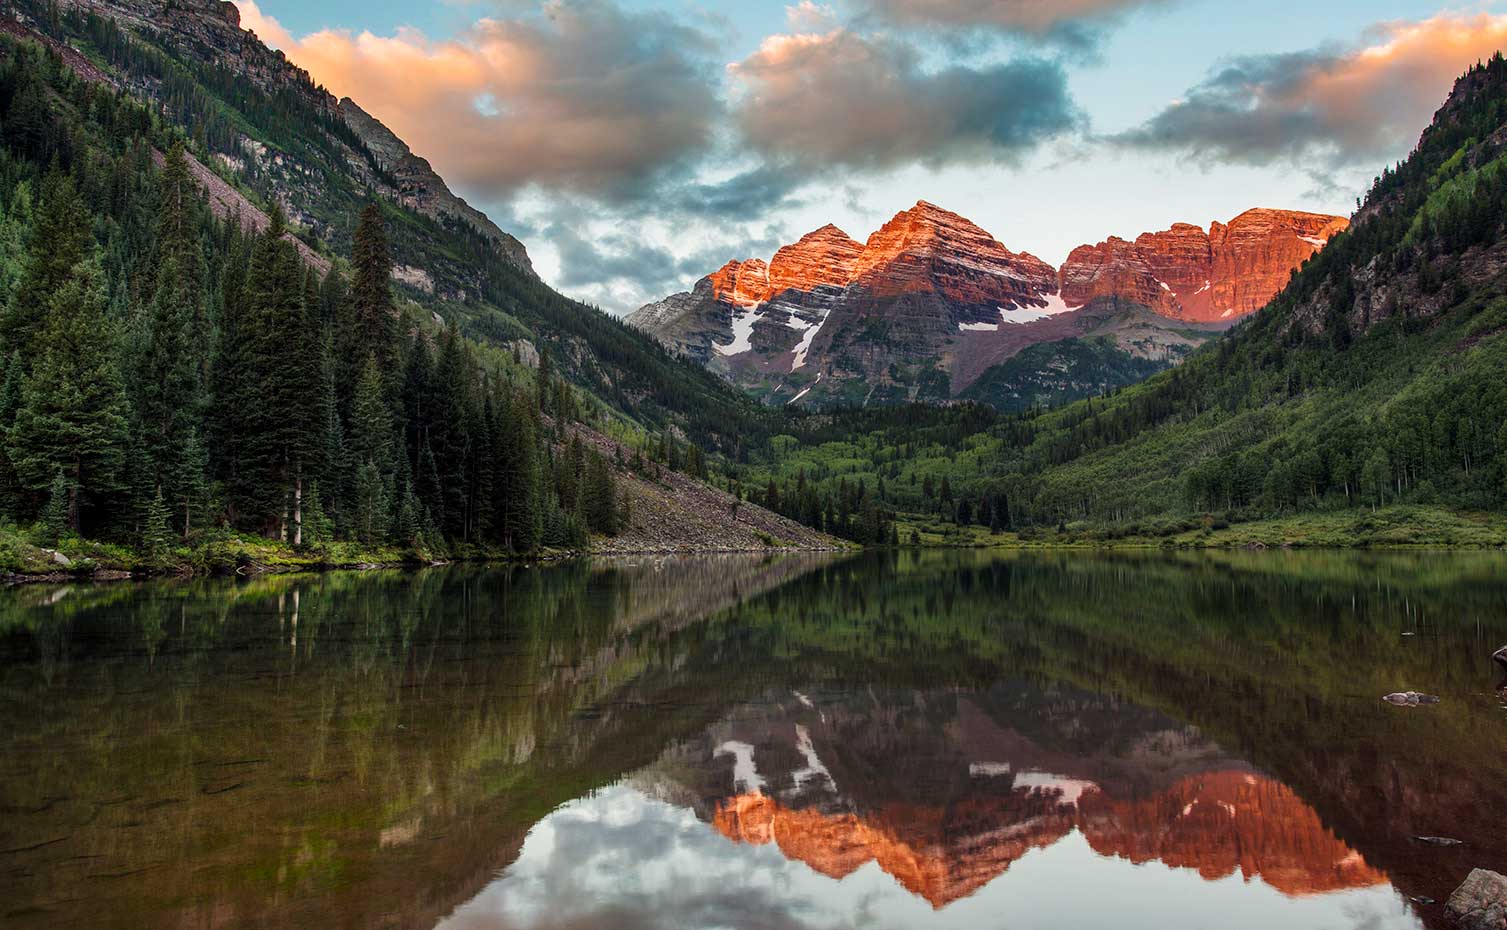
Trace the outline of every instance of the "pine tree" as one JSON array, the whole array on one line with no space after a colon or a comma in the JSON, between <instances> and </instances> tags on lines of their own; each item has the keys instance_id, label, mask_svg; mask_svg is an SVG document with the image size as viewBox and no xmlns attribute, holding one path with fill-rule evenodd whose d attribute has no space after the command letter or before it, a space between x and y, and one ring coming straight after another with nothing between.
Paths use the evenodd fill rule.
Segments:
<instances>
[{"instance_id":1,"label":"pine tree","mask_svg":"<svg viewBox=\"0 0 1507 930\"><path fill-rule=\"evenodd\" d=\"M212 472L224 483L230 518L239 523L240 502L248 498L253 477L244 466L252 440L248 405L255 389L253 366L254 335L249 311L246 281L249 269L251 241L239 233L239 221L237 217L233 222L221 289L218 334L211 369L211 392L213 399L208 420L209 443Z\"/></svg>"},{"instance_id":2,"label":"pine tree","mask_svg":"<svg viewBox=\"0 0 1507 930\"><path fill-rule=\"evenodd\" d=\"M69 479L68 527L80 529L80 496L99 494L119 488L127 442L127 406L116 362L118 351L115 330L106 317L97 269L86 263L80 265L47 303L47 326L33 339L38 353L22 389L22 402L10 434L10 458L24 486L39 490L49 486L60 469Z\"/></svg>"},{"instance_id":3,"label":"pine tree","mask_svg":"<svg viewBox=\"0 0 1507 930\"><path fill-rule=\"evenodd\" d=\"M349 457L356 466L370 464L385 472L393 468L393 426L391 412L386 400L384 384L376 356L368 356L356 387L346 443Z\"/></svg>"},{"instance_id":4,"label":"pine tree","mask_svg":"<svg viewBox=\"0 0 1507 930\"><path fill-rule=\"evenodd\" d=\"M5 342L2 348L19 353L26 366L41 355L37 341L46 324L49 307L57 294L76 274L76 268L86 258L91 242L91 224L89 214L70 177L54 169L44 180L39 211L29 239L25 270L0 319L0 338Z\"/></svg>"},{"instance_id":5,"label":"pine tree","mask_svg":"<svg viewBox=\"0 0 1507 930\"><path fill-rule=\"evenodd\" d=\"M22 389L23 367L18 353L12 353L0 363L0 513L15 513L20 510L23 488L12 464L6 440L22 402Z\"/></svg>"},{"instance_id":6,"label":"pine tree","mask_svg":"<svg viewBox=\"0 0 1507 930\"><path fill-rule=\"evenodd\" d=\"M391 290L392 262L380 207L374 201L363 210L355 232L351 259L353 275L349 293L349 329L341 334L349 341L343 348L343 358L364 359L374 355L384 370L390 370L397 359L397 313Z\"/></svg>"},{"instance_id":7,"label":"pine tree","mask_svg":"<svg viewBox=\"0 0 1507 930\"><path fill-rule=\"evenodd\" d=\"M74 498L74 488L60 469L50 484L48 497L40 515L41 542L50 545L57 545L70 526L69 518L71 503Z\"/></svg>"},{"instance_id":8,"label":"pine tree","mask_svg":"<svg viewBox=\"0 0 1507 930\"><path fill-rule=\"evenodd\" d=\"M141 539L143 548L151 559L161 561L167 554L172 544L172 531L169 524L170 514L160 488L146 507Z\"/></svg>"},{"instance_id":9,"label":"pine tree","mask_svg":"<svg viewBox=\"0 0 1507 930\"><path fill-rule=\"evenodd\" d=\"M316 546L335 541L335 527L333 519L329 516L320 485L316 482L312 482L305 497L304 528L303 544L307 546Z\"/></svg>"},{"instance_id":10,"label":"pine tree","mask_svg":"<svg viewBox=\"0 0 1507 930\"><path fill-rule=\"evenodd\" d=\"M357 467L355 479L351 521L353 536L358 540L369 545L379 543L386 537L387 517L389 510L385 484L381 473L372 461L364 461Z\"/></svg>"},{"instance_id":11,"label":"pine tree","mask_svg":"<svg viewBox=\"0 0 1507 930\"><path fill-rule=\"evenodd\" d=\"M248 397L247 425L252 439L245 450L241 467L249 472L241 488L247 518L268 536L300 543L301 501L305 482L323 448L317 405L309 402L319 394L320 331L318 325L317 289L309 283L296 249L284 236L284 221L277 210L254 250L246 284L250 345L251 390Z\"/></svg>"},{"instance_id":12,"label":"pine tree","mask_svg":"<svg viewBox=\"0 0 1507 930\"><path fill-rule=\"evenodd\" d=\"M430 445L438 483L437 500L425 500L442 532L451 539L465 540L470 537L467 467L471 456L470 437L477 415L472 388L472 376L464 345L455 326L451 323L442 337L434 374L434 387L437 410L430 437Z\"/></svg>"},{"instance_id":13,"label":"pine tree","mask_svg":"<svg viewBox=\"0 0 1507 930\"><path fill-rule=\"evenodd\" d=\"M534 409L531 402L521 394L513 398L511 408L500 413L500 427L493 432L496 454L494 505L498 511L496 519L498 536L504 545L518 553L533 552L540 544L542 512L538 442Z\"/></svg>"},{"instance_id":14,"label":"pine tree","mask_svg":"<svg viewBox=\"0 0 1507 930\"><path fill-rule=\"evenodd\" d=\"M617 531L618 509L614 479L606 459L594 449L587 454L580 492L580 509L584 516L586 524L592 531L613 536Z\"/></svg>"},{"instance_id":15,"label":"pine tree","mask_svg":"<svg viewBox=\"0 0 1507 930\"><path fill-rule=\"evenodd\" d=\"M196 516L207 509L210 495L207 450L196 427L190 428L181 441L173 462L170 480L175 492L174 506L181 512L182 533L185 540L189 538L195 525Z\"/></svg>"}]
</instances>

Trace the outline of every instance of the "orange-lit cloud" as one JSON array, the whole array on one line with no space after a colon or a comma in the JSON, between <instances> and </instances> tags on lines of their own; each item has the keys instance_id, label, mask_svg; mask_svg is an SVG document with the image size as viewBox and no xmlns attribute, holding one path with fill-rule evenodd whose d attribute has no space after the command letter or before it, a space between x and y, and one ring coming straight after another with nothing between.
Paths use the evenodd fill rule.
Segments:
<instances>
[{"instance_id":1,"label":"orange-lit cloud","mask_svg":"<svg viewBox=\"0 0 1507 930\"><path fill-rule=\"evenodd\" d=\"M331 30L296 38L249 0L238 0L243 23L337 94L352 97L463 187L487 195L504 195L532 183L615 198L707 148L720 110L705 37L662 14L626 12L607 0L548 0L541 16L482 19L452 41L434 41L411 29L390 37Z\"/></svg>"},{"instance_id":2,"label":"orange-lit cloud","mask_svg":"<svg viewBox=\"0 0 1507 930\"><path fill-rule=\"evenodd\" d=\"M750 144L766 154L824 166L889 167L912 161L935 164L959 160L1005 160L1077 125L1078 115L1067 89L1065 73L1057 63L1027 58L998 65L926 71L913 47L894 39L837 28L827 32L769 36L751 56L728 67L735 84L734 116Z\"/></svg>"},{"instance_id":3,"label":"orange-lit cloud","mask_svg":"<svg viewBox=\"0 0 1507 930\"><path fill-rule=\"evenodd\" d=\"M1455 79L1472 64L1507 46L1507 16L1442 14L1424 21L1387 23L1372 29L1364 46L1353 49L1319 49L1301 53L1243 58L1229 63L1140 127L1115 137L1116 141L1137 148L1181 150L1211 160L1264 164L1283 159L1336 166L1394 158L1406 152L1448 93Z\"/></svg>"}]
</instances>

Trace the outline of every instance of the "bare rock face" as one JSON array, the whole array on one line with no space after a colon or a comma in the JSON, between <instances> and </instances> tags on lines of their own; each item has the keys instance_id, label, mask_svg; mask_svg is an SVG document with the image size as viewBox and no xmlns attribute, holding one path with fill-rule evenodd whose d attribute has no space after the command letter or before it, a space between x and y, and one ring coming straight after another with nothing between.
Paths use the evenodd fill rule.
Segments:
<instances>
[{"instance_id":1,"label":"bare rock face","mask_svg":"<svg viewBox=\"0 0 1507 930\"><path fill-rule=\"evenodd\" d=\"M770 298L787 290L810 291L822 286L843 287L853 279L855 266L865 247L834 225L829 224L802 237L797 243L785 246L776 252L768 267Z\"/></svg>"},{"instance_id":2,"label":"bare rock face","mask_svg":"<svg viewBox=\"0 0 1507 930\"><path fill-rule=\"evenodd\" d=\"M779 250L768 263L758 258L730 262L686 292L643 307L627 321L771 402L874 404L947 400L964 394L985 375L1036 344L1108 337L1122 353L1104 376L1064 385L1060 369L1020 375L1021 384L1050 386L1054 396L1117 387L1147 363L1166 368L1218 329L1265 305L1295 269L1348 223L1344 218L1286 211L1254 210L1207 230L1185 223L1129 241L1117 238L1075 249L1060 271L1027 252L1013 252L972 221L923 200L892 218L862 244L830 224ZM990 381L989 402L1013 393Z\"/></svg>"},{"instance_id":3,"label":"bare rock face","mask_svg":"<svg viewBox=\"0 0 1507 930\"><path fill-rule=\"evenodd\" d=\"M1076 305L1111 296L1139 303L1166 317L1194 322L1231 322L1260 309L1284 287L1291 273L1349 224L1345 217L1257 208L1241 214L1228 224L1213 223L1208 232L1188 224L1178 224L1166 231L1142 234L1132 244L1116 237L1094 246L1084 246L1073 251L1060 273L1064 299Z\"/></svg>"},{"instance_id":4,"label":"bare rock face","mask_svg":"<svg viewBox=\"0 0 1507 930\"><path fill-rule=\"evenodd\" d=\"M382 166L398 183L393 197L408 208L435 219L451 218L466 223L488 240L503 258L532 273L532 265L522 243L496 226L490 219L453 193L427 160L414 155L407 145L378 120L359 107L354 100L348 97L339 100L339 111L345 122L379 160Z\"/></svg>"},{"instance_id":5,"label":"bare rock face","mask_svg":"<svg viewBox=\"0 0 1507 930\"><path fill-rule=\"evenodd\" d=\"M717 300L740 306L755 305L767 300L770 288L767 264L758 258L744 261L731 261L710 276L713 294Z\"/></svg>"},{"instance_id":6,"label":"bare rock face","mask_svg":"<svg viewBox=\"0 0 1507 930\"><path fill-rule=\"evenodd\" d=\"M350 172L382 196L430 218L460 220L481 234L505 261L533 275L533 270L524 245L454 194L426 160L415 155L403 141L349 98L338 101L303 69L290 62L283 52L269 48L252 32L242 29L238 7L223 0L63 0L62 6L111 17L124 26L146 33L184 58L223 68L271 95L291 94L333 121L342 121L356 134L365 152L332 134ZM259 141L242 137L238 152L216 152L222 162L236 170L245 170L247 161L254 162L291 219L326 239L331 231L321 227L316 212L304 208L321 195L314 172L294 154L274 151ZM67 61L82 77L114 84L81 55L68 49ZM158 86L146 83L125 88L149 97L161 92Z\"/></svg>"},{"instance_id":7,"label":"bare rock face","mask_svg":"<svg viewBox=\"0 0 1507 930\"><path fill-rule=\"evenodd\" d=\"M1055 268L1026 253L1013 253L969 220L924 201L896 216L871 236L857 260L852 282L876 299L914 293L934 294L961 305L1005 305L1029 301L1054 290Z\"/></svg>"}]
</instances>

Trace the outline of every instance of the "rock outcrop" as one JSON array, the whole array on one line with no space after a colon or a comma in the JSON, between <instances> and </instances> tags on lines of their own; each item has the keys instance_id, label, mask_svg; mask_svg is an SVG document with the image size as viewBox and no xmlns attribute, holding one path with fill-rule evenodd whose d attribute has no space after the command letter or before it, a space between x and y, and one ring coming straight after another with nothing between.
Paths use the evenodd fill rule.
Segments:
<instances>
[{"instance_id":1,"label":"rock outcrop","mask_svg":"<svg viewBox=\"0 0 1507 930\"><path fill-rule=\"evenodd\" d=\"M415 155L408 146L380 121L365 111L350 97L339 100L338 108L343 119L377 160L380 167L394 180L396 187L391 193L394 199L416 212L438 220L453 219L466 224L486 238L503 257L519 267L532 271L532 266L524 246L518 239L504 232L482 213L454 194L428 161Z\"/></svg>"},{"instance_id":2,"label":"rock outcrop","mask_svg":"<svg viewBox=\"0 0 1507 930\"><path fill-rule=\"evenodd\" d=\"M1446 904L1446 916L1460 930L1507 930L1507 876L1480 868L1474 870L1450 897Z\"/></svg>"},{"instance_id":3,"label":"rock outcrop","mask_svg":"<svg viewBox=\"0 0 1507 930\"><path fill-rule=\"evenodd\" d=\"M886 223L862 245L835 226L826 226L781 249L767 262L757 258L730 262L687 292L644 306L628 322L772 402L869 403L946 400L965 395L980 377L1036 344L1107 337L1120 353L1101 378L1081 378L1085 394L1117 386L1129 372L1167 367L1208 337L1190 336L1189 323L1221 328L1262 307L1284 284L1291 272L1348 224L1342 216L1255 209L1207 230L1185 223L1129 241L1117 238L1075 249L1060 271L1029 253L1012 251L968 219L922 200ZM997 405L1018 401L1023 385L1049 385L1054 396L1075 391L1047 372L1014 372L992 380L984 396ZM1125 316L1136 310L1150 311L1150 318Z\"/></svg>"},{"instance_id":4,"label":"rock outcrop","mask_svg":"<svg viewBox=\"0 0 1507 930\"><path fill-rule=\"evenodd\" d=\"M413 154L403 141L349 98L340 101L279 50L268 48L254 33L242 28L238 7L222 0L62 0L61 6L113 18L118 24L140 31L182 59L224 70L273 97L299 100L330 126L344 122L359 143L329 128L323 130L345 163L339 166L380 195L435 220L457 220L479 233L503 260L533 275L525 246L454 194L427 161ZM318 180L329 164L312 164L308 153L275 151L263 141L242 135L231 150L214 153L231 169L243 169L254 162L271 198L277 200L292 221L308 228L317 238L332 239L332 232L311 205L325 194ZM100 71L88 58L60 43L51 42L80 76L118 86L118 82ZM161 94L160 82L140 78L124 89L150 98Z\"/></svg>"},{"instance_id":5,"label":"rock outcrop","mask_svg":"<svg viewBox=\"0 0 1507 930\"><path fill-rule=\"evenodd\" d=\"M1180 223L1163 232L1141 234L1133 243L1114 237L1097 245L1074 249L1061 271L1062 293L1067 301L1083 305L1097 298L1112 296L1140 303L1169 318L1198 322L1233 321L1261 309L1285 284L1290 274L1349 224L1344 217L1289 211L1252 209L1225 224L1214 222L1207 232L1196 226Z\"/></svg>"}]
</instances>

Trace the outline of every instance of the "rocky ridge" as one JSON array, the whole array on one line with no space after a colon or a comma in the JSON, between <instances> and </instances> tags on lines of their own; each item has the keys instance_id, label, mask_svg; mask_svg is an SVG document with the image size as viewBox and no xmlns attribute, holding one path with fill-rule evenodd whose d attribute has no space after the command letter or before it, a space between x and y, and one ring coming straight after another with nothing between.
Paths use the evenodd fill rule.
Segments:
<instances>
[{"instance_id":1,"label":"rocky ridge","mask_svg":"<svg viewBox=\"0 0 1507 930\"><path fill-rule=\"evenodd\" d=\"M525 246L454 194L427 161L414 155L394 133L348 98L340 101L279 50L270 49L254 33L242 28L238 7L223 0L61 0L61 7L110 18L185 59L225 70L271 96L293 93L330 123L347 126L357 145L326 128L335 146L342 154L344 163L333 167L349 173L380 196L437 221L455 220L465 223L490 243L499 257L532 274ZM320 238L329 238L331 231L307 205L323 193L318 187L319 165L309 163L306 154L278 151L264 141L242 135L232 150L215 154L231 170L244 173L253 163L260 174L272 180L272 194L290 218ZM146 96L158 96L161 88L146 80L127 89ZM89 79L87 69L104 78L92 65L79 73ZM68 59L88 60L76 52Z\"/></svg>"},{"instance_id":2,"label":"rocky ridge","mask_svg":"<svg viewBox=\"0 0 1507 930\"><path fill-rule=\"evenodd\" d=\"M1344 217L1254 208L1226 224L1214 222L1207 231L1189 224L1176 224L1167 231L1141 234L1133 243L1115 236L1096 245L1083 245L1071 253L1060 273L1064 299L1079 306L1101 297L1117 297L1139 303L1170 319L1212 323L1237 320L1258 310L1280 290L1292 272L1350 223Z\"/></svg>"},{"instance_id":3,"label":"rocky ridge","mask_svg":"<svg viewBox=\"0 0 1507 930\"><path fill-rule=\"evenodd\" d=\"M1060 270L1026 252L1013 252L971 221L923 200L890 220L861 244L833 225L826 226L779 250L769 264L759 259L735 260L697 283L692 290L643 307L628 318L629 323L772 402L875 403L952 399L965 393L979 378L1033 345L1124 331L1123 315L1143 307L1166 325L1135 324L1136 340L1110 338L1127 358L1173 364L1213 333L1200 336L1186 324L1223 327L1261 308L1283 285L1292 272L1349 224L1344 217L1264 209L1251 210L1207 230L1185 223L1129 241L1117 237L1075 249ZM1089 379L1086 392L1118 386ZM1025 380L1041 382L1040 371Z\"/></svg>"},{"instance_id":4,"label":"rocky ridge","mask_svg":"<svg viewBox=\"0 0 1507 930\"><path fill-rule=\"evenodd\" d=\"M1319 814L1288 786L1228 755L1198 732L1143 709L1082 693L1049 693L1008 681L987 692L911 694L872 691L861 700L830 700L819 693L769 696L757 705L739 709L704 735L672 750L659 770L679 785L666 793L683 799L713 828L734 842L776 848L829 878L841 879L872 862L912 894L938 909L972 895L1030 852L1051 847L1077 831L1098 855L1195 871L1209 881L1239 874L1294 898L1379 885L1388 879L1326 826ZM1085 730L1103 726L1113 736L1109 744L1078 739ZM899 772L883 775L879 759L898 760Z\"/></svg>"}]
</instances>

